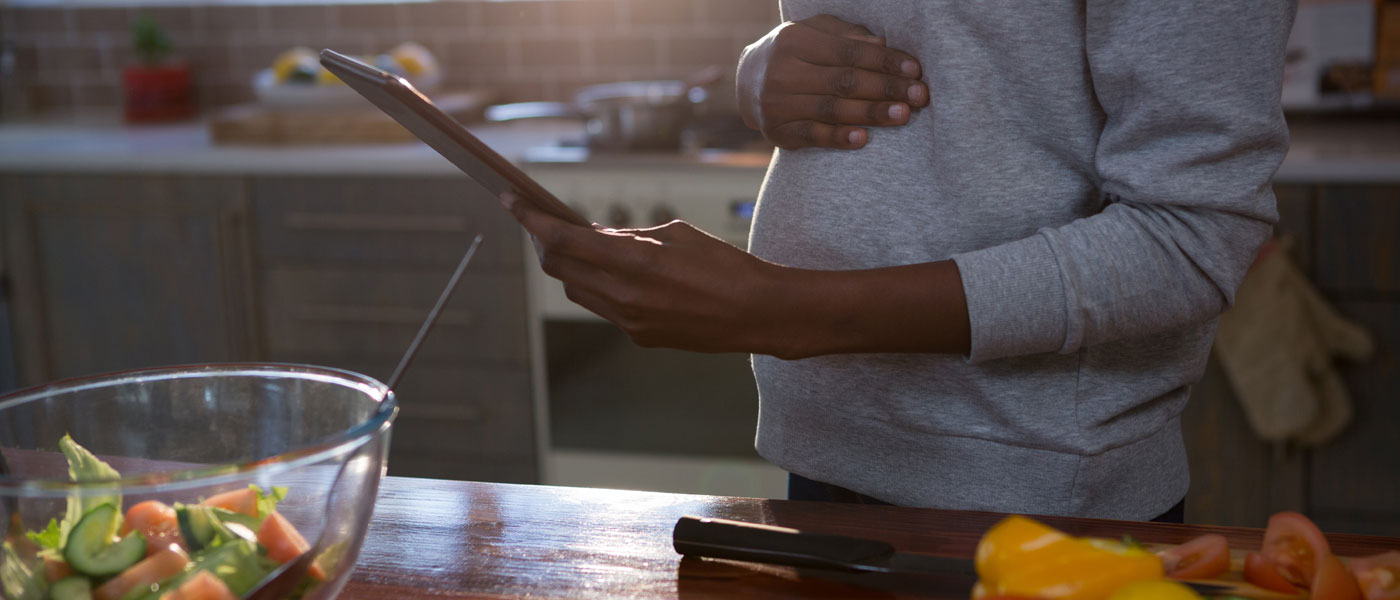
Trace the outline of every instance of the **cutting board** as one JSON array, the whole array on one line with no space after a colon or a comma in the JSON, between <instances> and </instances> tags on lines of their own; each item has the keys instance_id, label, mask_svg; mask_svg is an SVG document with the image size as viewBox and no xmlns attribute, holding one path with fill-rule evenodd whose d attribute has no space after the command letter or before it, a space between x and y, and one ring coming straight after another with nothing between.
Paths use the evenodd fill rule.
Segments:
<instances>
[{"instance_id":1,"label":"cutting board","mask_svg":"<svg viewBox=\"0 0 1400 600\"><path fill-rule=\"evenodd\" d=\"M322 111L298 109L275 109L257 103L234 106L221 111L209 120L212 142L219 144L300 145L395 143L413 141L415 137L390 117L366 102L363 108L335 108ZM437 106L460 122L467 123L480 120L486 107L495 100L495 93L487 90L469 90L463 92L439 94L433 100Z\"/></svg>"}]
</instances>

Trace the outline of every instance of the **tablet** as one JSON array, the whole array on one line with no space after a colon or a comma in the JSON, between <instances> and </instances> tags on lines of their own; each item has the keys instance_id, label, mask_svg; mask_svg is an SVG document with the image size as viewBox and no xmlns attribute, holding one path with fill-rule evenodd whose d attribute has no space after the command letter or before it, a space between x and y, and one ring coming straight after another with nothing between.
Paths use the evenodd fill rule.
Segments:
<instances>
[{"instance_id":1,"label":"tablet","mask_svg":"<svg viewBox=\"0 0 1400 600\"><path fill-rule=\"evenodd\" d=\"M571 223L591 228L590 223L568 207L541 185L490 148L435 105L404 79L329 49L320 52L320 62L328 70L496 196L511 190L547 213Z\"/></svg>"}]
</instances>

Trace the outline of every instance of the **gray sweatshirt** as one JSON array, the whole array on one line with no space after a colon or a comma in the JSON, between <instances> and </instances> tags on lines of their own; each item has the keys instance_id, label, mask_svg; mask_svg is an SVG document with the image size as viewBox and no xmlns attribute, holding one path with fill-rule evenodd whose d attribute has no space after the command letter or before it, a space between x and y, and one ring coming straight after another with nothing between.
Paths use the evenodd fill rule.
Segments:
<instances>
[{"instance_id":1,"label":"gray sweatshirt","mask_svg":"<svg viewBox=\"0 0 1400 600\"><path fill-rule=\"evenodd\" d=\"M1284 51L1295 8L1294 0L1106 0L1031 2L1024 0L782 0L786 21L827 13L864 26L921 60L932 103L900 128L872 128L868 146L856 151L806 149L774 153L750 234L753 254L780 264L816 269L859 269L953 259L961 272L971 322L971 355L858 354L785 361L764 355L752 357L761 405L756 447L762 456L784 469L902 505L1131 519L1156 517L1185 496L1190 478L1178 420L1192 385L1203 372L1218 316L1226 307L1277 214L1269 182L1287 150L1287 133L1279 102Z\"/></svg>"}]
</instances>

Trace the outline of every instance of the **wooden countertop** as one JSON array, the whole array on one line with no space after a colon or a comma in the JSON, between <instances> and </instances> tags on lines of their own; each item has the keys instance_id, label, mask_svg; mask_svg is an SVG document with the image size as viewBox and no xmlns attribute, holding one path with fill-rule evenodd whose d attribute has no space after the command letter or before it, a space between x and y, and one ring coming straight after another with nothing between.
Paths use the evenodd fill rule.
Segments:
<instances>
[{"instance_id":1,"label":"wooden countertop","mask_svg":"<svg viewBox=\"0 0 1400 600\"><path fill-rule=\"evenodd\" d=\"M710 516L888 541L901 551L970 558L980 535L1004 514L559 487L462 482L390 477L383 480L373 520L355 572L341 597L353 599L381 599L432 596L483 598L525 597L540 598L650 598L777 597L968 598L973 579L964 576L926 577L846 574L680 557L670 546L675 521L682 515ZM1118 538L1127 533L1145 542L1177 543L1206 532L1223 533L1235 548L1258 549L1263 530L1049 517L1041 520L1073 534ZM1351 535L1328 535L1336 555L1355 556L1400 549L1400 539Z\"/></svg>"}]
</instances>

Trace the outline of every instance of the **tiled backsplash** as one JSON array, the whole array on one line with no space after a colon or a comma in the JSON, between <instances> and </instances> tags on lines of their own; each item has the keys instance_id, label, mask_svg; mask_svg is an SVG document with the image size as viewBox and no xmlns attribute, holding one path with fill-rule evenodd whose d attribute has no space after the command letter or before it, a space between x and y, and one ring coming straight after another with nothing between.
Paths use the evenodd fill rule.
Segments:
<instances>
[{"instance_id":1,"label":"tiled backsplash","mask_svg":"<svg viewBox=\"0 0 1400 600\"><path fill-rule=\"evenodd\" d=\"M28 105L38 111L68 111L121 106L120 70L135 61L131 48L130 22L139 15L149 15L169 32L177 56L192 65L200 106L211 108L252 100L251 78L284 50L293 46L328 47L352 54L377 54L409 39L423 44L436 54L445 71L445 88L494 87L508 100L564 99L580 85L616 80L678 78L706 65L734 66L741 48L778 24L777 0L518 0L514 1L444 0L440 1L379 4L129 6L125 7L6 7L0 10L0 37L15 59L3 93L26 95Z\"/></svg>"}]
</instances>

